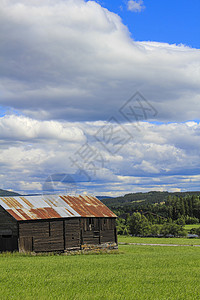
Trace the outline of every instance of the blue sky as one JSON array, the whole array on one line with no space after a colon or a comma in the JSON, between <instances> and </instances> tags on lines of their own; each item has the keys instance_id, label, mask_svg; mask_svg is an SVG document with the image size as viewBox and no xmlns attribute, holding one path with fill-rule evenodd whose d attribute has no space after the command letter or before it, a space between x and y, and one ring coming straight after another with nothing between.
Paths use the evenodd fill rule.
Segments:
<instances>
[{"instance_id":1,"label":"blue sky","mask_svg":"<svg viewBox=\"0 0 200 300\"><path fill-rule=\"evenodd\" d=\"M157 1L159 0L143 1L144 9L140 12L133 12L127 9L128 1L118 1L99 1L104 7L118 14L122 19L124 24L128 26L133 38L137 41L152 41L163 42L173 44L184 44L196 48L200 48L200 20L199 16L200 10L200 1L196 0L177 0L175 1L171 0Z\"/></svg>"},{"instance_id":2,"label":"blue sky","mask_svg":"<svg viewBox=\"0 0 200 300\"><path fill-rule=\"evenodd\" d=\"M198 0L186 1L106 1L62 0L5 0L0 3L0 159L0 188L14 190L21 193L72 192L111 196L140 191L162 190L175 191L199 190L200 174L200 115L200 77L199 12L200 5Z\"/></svg>"}]
</instances>

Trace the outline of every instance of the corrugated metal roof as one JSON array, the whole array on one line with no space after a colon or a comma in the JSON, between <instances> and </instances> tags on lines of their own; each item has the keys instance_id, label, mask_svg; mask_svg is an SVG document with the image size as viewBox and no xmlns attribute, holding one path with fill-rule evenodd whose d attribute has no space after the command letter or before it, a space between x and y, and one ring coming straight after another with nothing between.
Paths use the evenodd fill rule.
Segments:
<instances>
[{"instance_id":1,"label":"corrugated metal roof","mask_svg":"<svg viewBox=\"0 0 200 300\"><path fill-rule=\"evenodd\" d=\"M47 219L57 218L80 217L117 217L114 213L99 200L95 197L91 196L84 196L54 195L41 195L37 196L28 196L6 197L0 197L0 206L1 206L18 221L26 220Z\"/></svg>"}]
</instances>

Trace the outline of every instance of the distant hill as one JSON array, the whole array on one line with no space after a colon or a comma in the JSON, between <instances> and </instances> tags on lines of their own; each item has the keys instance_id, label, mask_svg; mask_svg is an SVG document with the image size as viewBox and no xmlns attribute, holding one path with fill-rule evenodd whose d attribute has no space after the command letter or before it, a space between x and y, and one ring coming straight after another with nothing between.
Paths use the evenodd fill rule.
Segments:
<instances>
[{"instance_id":1,"label":"distant hill","mask_svg":"<svg viewBox=\"0 0 200 300\"><path fill-rule=\"evenodd\" d=\"M112 199L114 197L104 196L97 196L95 197L101 201L103 199Z\"/></svg>"},{"instance_id":2,"label":"distant hill","mask_svg":"<svg viewBox=\"0 0 200 300\"><path fill-rule=\"evenodd\" d=\"M190 192L176 192L172 193L165 191L166 192L154 191L150 191L152 192L142 193L131 193L120 197L106 198L102 198L101 201L106 205L111 208L123 207L128 206L135 206L139 204L152 204L157 203L164 202L167 200L169 196L174 197L172 196L184 197L188 195L200 195L200 191Z\"/></svg>"},{"instance_id":3,"label":"distant hill","mask_svg":"<svg viewBox=\"0 0 200 300\"><path fill-rule=\"evenodd\" d=\"M8 191L6 190L0 189L0 197L4 197L15 196L20 196L20 194L15 192Z\"/></svg>"}]
</instances>

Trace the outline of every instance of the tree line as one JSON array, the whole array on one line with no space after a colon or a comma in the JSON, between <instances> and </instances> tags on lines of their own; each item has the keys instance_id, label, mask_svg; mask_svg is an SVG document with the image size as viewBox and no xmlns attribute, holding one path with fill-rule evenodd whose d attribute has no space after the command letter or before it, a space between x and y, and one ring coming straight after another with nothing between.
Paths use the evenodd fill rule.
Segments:
<instances>
[{"instance_id":1,"label":"tree line","mask_svg":"<svg viewBox=\"0 0 200 300\"><path fill-rule=\"evenodd\" d=\"M130 234L140 236L183 236L188 233L184 230L184 224L198 224L200 217L200 195L186 195L185 197L179 196L174 195L174 196L169 195L167 200L165 202L153 203L141 203L136 206L132 203L127 206L123 206L115 207L114 212L118 215L117 224L118 234ZM198 233L194 229L191 233Z\"/></svg>"}]
</instances>

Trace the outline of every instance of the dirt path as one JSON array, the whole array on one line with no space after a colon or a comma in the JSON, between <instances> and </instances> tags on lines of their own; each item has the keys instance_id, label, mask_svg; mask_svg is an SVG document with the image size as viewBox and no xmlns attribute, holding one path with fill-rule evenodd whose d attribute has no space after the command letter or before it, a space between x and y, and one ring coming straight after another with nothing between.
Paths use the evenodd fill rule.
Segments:
<instances>
[{"instance_id":1,"label":"dirt path","mask_svg":"<svg viewBox=\"0 0 200 300\"><path fill-rule=\"evenodd\" d=\"M126 243L120 242L117 244L122 245L138 245L153 246L173 246L178 247L176 246L187 247L192 247L190 246L195 247L200 247L200 245L192 245L176 244L156 244L140 243Z\"/></svg>"}]
</instances>

